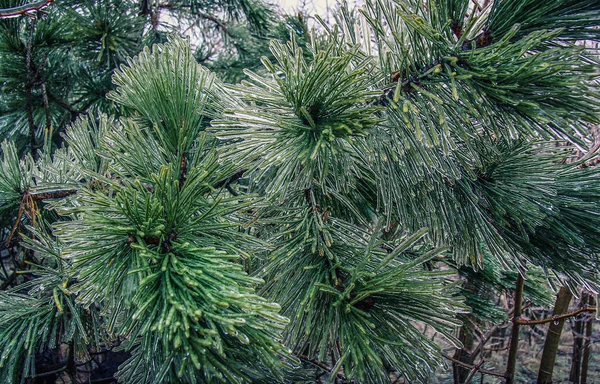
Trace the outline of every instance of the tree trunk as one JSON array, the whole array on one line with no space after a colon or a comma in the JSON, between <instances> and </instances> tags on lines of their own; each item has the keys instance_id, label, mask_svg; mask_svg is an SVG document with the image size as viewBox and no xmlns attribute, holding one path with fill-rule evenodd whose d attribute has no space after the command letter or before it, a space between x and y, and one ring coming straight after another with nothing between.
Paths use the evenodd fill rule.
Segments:
<instances>
[{"instance_id":1,"label":"tree trunk","mask_svg":"<svg viewBox=\"0 0 600 384\"><path fill-rule=\"evenodd\" d=\"M546 337L539 369L537 384L551 384L554 365L556 356L565 319L550 322ZM558 315L566 313L573 295L568 287L561 287L557 295L552 316Z\"/></svg>"},{"instance_id":2,"label":"tree trunk","mask_svg":"<svg viewBox=\"0 0 600 384\"><path fill-rule=\"evenodd\" d=\"M523 298L524 280L520 273L517 278L515 291L514 308L510 343L506 374L506 384L514 384L514 376L516 365L516 359L518 350L519 336L519 325L517 322L521 315Z\"/></svg>"},{"instance_id":3,"label":"tree trunk","mask_svg":"<svg viewBox=\"0 0 600 384\"><path fill-rule=\"evenodd\" d=\"M583 352L581 368L581 375L580 384L587 384L587 377L589 361L591 350L590 346L591 342L592 331L594 320L593 315L588 314L587 319L585 325L585 336L583 348ZM588 295L588 302L590 306L594 306L594 298L592 295Z\"/></svg>"},{"instance_id":4,"label":"tree trunk","mask_svg":"<svg viewBox=\"0 0 600 384\"><path fill-rule=\"evenodd\" d=\"M569 376L569 380L574 384L580 384L581 364L583 348L583 343L587 314L585 313L581 313L575 317L572 331L574 340L573 345L572 362ZM580 307L587 305L588 299L588 294L583 291L580 303Z\"/></svg>"}]
</instances>

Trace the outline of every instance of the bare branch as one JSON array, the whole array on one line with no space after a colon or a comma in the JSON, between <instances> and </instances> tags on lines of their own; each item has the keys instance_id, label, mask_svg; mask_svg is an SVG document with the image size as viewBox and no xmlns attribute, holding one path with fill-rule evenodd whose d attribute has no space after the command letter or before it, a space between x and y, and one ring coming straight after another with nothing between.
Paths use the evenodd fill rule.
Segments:
<instances>
[{"instance_id":1,"label":"bare branch","mask_svg":"<svg viewBox=\"0 0 600 384\"><path fill-rule=\"evenodd\" d=\"M317 366L321 369L329 373L331 373L331 368L326 365L325 364L320 362L315 359L311 359L310 357L303 355L297 355L298 358L304 361L308 362Z\"/></svg>"},{"instance_id":2,"label":"bare branch","mask_svg":"<svg viewBox=\"0 0 600 384\"><path fill-rule=\"evenodd\" d=\"M470 383L470 382L474 376L481 368L481 367L485 362L485 360L481 360L478 364L475 365L465 380L465 383Z\"/></svg>"},{"instance_id":3,"label":"bare branch","mask_svg":"<svg viewBox=\"0 0 600 384\"><path fill-rule=\"evenodd\" d=\"M463 362L459 360L455 359L450 356L446 354L442 353L441 355L445 358L459 365L472 370L477 367ZM505 373L501 373L490 371L484 369L478 368L478 372L485 374L494 376L499 377L506 377Z\"/></svg>"},{"instance_id":4,"label":"bare branch","mask_svg":"<svg viewBox=\"0 0 600 384\"><path fill-rule=\"evenodd\" d=\"M38 11L44 8L56 0L41 0L43 1L34 2L19 6L8 8L0 9L0 18L10 18L19 17L27 14L34 11Z\"/></svg>"},{"instance_id":5,"label":"bare branch","mask_svg":"<svg viewBox=\"0 0 600 384\"><path fill-rule=\"evenodd\" d=\"M559 315L553 316L549 318L538 320L521 320L519 319L515 321L521 325L536 325L548 323L555 321L557 321L578 315L579 314L585 312L593 312L597 311L595 307L590 307L584 306L584 307L572 312Z\"/></svg>"},{"instance_id":6,"label":"bare branch","mask_svg":"<svg viewBox=\"0 0 600 384\"><path fill-rule=\"evenodd\" d=\"M233 37L232 36L225 22L215 16L211 14L199 11L195 11L194 14L200 18L208 20L212 22L220 29L229 37ZM171 9L177 6L183 8L190 8L190 5L180 4L176 5L169 2L170 3L160 4L158 8L165 9Z\"/></svg>"},{"instance_id":7,"label":"bare branch","mask_svg":"<svg viewBox=\"0 0 600 384\"><path fill-rule=\"evenodd\" d=\"M30 148L33 159L37 160L38 155L37 151L36 134L37 129L35 125L33 114L33 107L32 94L35 77L32 65L32 52L33 36L36 25L36 19L33 18L29 26L29 32L26 46L25 57L26 80L25 89L26 93L25 97L26 111L29 130Z\"/></svg>"},{"instance_id":8,"label":"bare branch","mask_svg":"<svg viewBox=\"0 0 600 384\"><path fill-rule=\"evenodd\" d=\"M54 199L63 198L74 194L77 193L77 189L72 189L68 190L60 190L49 192L34 193L30 194L31 197L33 201L39 201L49 199Z\"/></svg>"}]
</instances>

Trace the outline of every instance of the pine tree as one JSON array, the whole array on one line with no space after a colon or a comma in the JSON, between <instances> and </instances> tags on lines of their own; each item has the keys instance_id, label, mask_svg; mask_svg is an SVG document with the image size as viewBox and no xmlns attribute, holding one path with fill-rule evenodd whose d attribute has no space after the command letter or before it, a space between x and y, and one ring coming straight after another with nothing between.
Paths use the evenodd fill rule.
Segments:
<instances>
[{"instance_id":1,"label":"pine tree","mask_svg":"<svg viewBox=\"0 0 600 384\"><path fill-rule=\"evenodd\" d=\"M516 279L521 290L527 277L532 300L548 300L535 288L541 270L549 283L598 291L600 188L598 167L589 166L594 153L577 161L564 161L589 144L587 125L598 123L598 62L593 53L576 41L599 39L600 2L593 0L501 0L481 9L466 0L372 0L357 13L341 7L335 27L323 26L324 32L292 34L288 42L272 41L261 70L245 70L246 80L236 85L226 84L198 63L189 41L173 37L128 59L127 43L103 57L112 72L112 91L86 114L79 114L65 131L64 145L56 147L48 134L43 147L21 156L19 140L3 141L0 165L0 207L12 274L5 271L0 300L0 382L22 382L38 376L47 359L76 379L78 365L93 369L92 355L115 347L128 355L116 374L125 383L299 382L312 381L388 383L392 372L411 382L424 382L444 363L441 347L418 328L423 323L459 348L461 321L486 321L481 312L490 305L467 293L507 290L507 281ZM33 53L33 20L20 20L26 27L7 26L6 30L30 36L21 49ZM159 11L143 1L140 13L151 19ZM141 47L140 35L124 28L122 33ZM112 46L81 47L80 56ZM503 377L514 383L513 359ZM179 7L201 13L202 9L181 1ZM519 306L515 307L514 334L518 337ZM11 91L16 83L5 77L2 86Z\"/></svg>"}]
</instances>

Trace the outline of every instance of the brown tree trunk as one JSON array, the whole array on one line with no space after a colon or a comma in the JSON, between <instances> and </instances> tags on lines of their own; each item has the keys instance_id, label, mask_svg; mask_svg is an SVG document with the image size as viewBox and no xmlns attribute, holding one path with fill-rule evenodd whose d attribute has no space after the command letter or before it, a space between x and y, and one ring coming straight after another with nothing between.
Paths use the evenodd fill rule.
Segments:
<instances>
[{"instance_id":1,"label":"brown tree trunk","mask_svg":"<svg viewBox=\"0 0 600 384\"><path fill-rule=\"evenodd\" d=\"M524 280L520 273L517 278L515 291L514 308L512 323L511 337L506 372L506 384L513 384L516 365L516 361L518 349L519 337L519 326L518 321L521 315L523 299Z\"/></svg>"},{"instance_id":2,"label":"brown tree trunk","mask_svg":"<svg viewBox=\"0 0 600 384\"><path fill-rule=\"evenodd\" d=\"M576 316L572 330L574 340L573 345L572 362L569 376L569 380L574 384L580 384L581 364L583 349L583 343L586 321L587 317L587 313L582 313ZM583 291L580 303L580 308L588 304L588 294Z\"/></svg>"},{"instance_id":3,"label":"brown tree trunk","mask_svg":"<svg viewBox=\"0 0 600 384\"><path fill-rule=\"evenodd\" d=\"M591 351L590 345L591 341L592 331L594 319L592 314L588 314L587 319L585 325L585 336L583 348L583 352L581 368L581 375L580 384L587 384L587 376L589 363L589 359ZM594 306L594 298L592 295L588 295L588 302L590 306Z\"/></svg>"},{"instance_id":4,"label":"brown tree trunk","mask_svg":"<svg viewBox=\"0 0 600 384\"><path fill-rule=\"evenodd\" d=\"M556 356L565 319L550 322L546 337L539 368L537 384L551 384L554 365ZM566 313L573 295L568 287L561 287L557 295L552 316L558 315Z\"/></svg>"}]
</instances>

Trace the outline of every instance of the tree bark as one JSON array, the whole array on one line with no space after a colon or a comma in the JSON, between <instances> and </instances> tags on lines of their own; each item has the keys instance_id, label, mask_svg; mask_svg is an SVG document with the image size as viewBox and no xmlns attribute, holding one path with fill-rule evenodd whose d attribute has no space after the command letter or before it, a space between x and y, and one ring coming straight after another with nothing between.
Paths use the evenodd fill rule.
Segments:
<instances>
[{"instance_id":1,"label":"tree bark","mask_svg":"<svg viewBox=\"0 0 600 384\"><path fill-rule=\"evenodd\" d=\"M587 316L585 312L575 316L574 323L572 330L574 340L573 345L572 362L569 376L569 380L574 384L580 384L581 367L583 348L583 342ZM588 300L588 296L586 292L583 292L580 302L581 307L587 305Z\"/></svg>"},{"instance_id":2,"label":"tree bark","mask_svg":"<svg viewBox=\"0 0 600 384\"><path fill-rule=\"evenodd\" d=\"M519 336L519 327L518 321L521 315L523 299L524 279L520 273L517 278L515 291L514 306L510 344L506 373L506 384L514 384L514 376L516 365L516 359L518 350Z\"/></svg>"},{"instance_id":3,"label":"tree bark","mask_svg":"<svg viewBox=\"0 0 600 384\"><path fill-rule=\"evenodd\" d=\"M550 323L546 337L539 368L537 384L551 384L555 360L565 319L561 319ZM554 308L552 315L559 315L567 312L573 295L572 294L568 287L561 287L557 295Z\"/></svg>"},{"instance_id":4,"label":"tree bark","mask_svg":"<svg viewBox=\"0 0 600 384\"><path fill-rule=\"evenodd\" d=\"M589 362L589 359L591 351L590 345L591 343L592 331L594 320L593 315L587 313L587 319L585 325L585 336L583 348L583 353L581 367L581 375L580 384L587 384L587 378ZM594 306L594 298L592 295L588 295L588 301L589 305ZM596 303L597 306L600 303Z\"/></svg>"}]
</instances>

